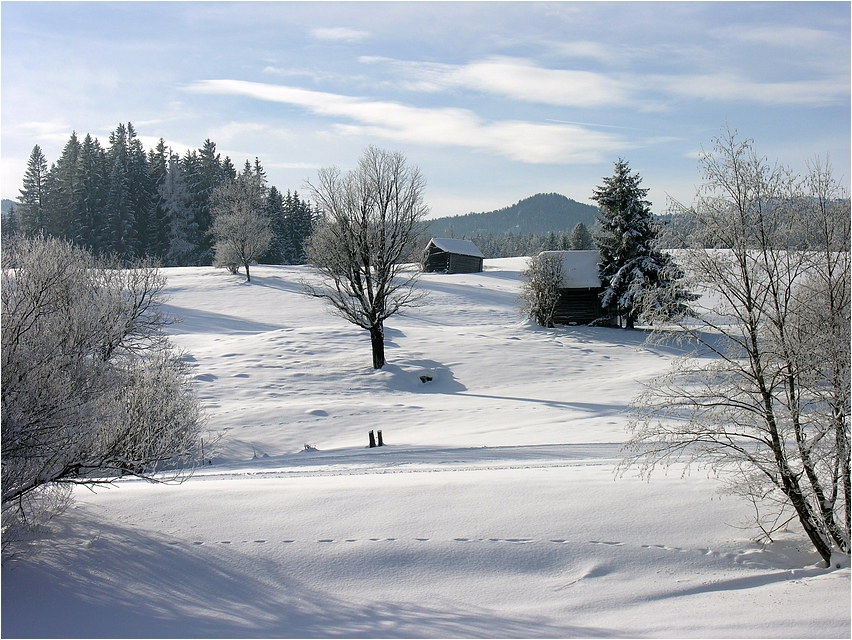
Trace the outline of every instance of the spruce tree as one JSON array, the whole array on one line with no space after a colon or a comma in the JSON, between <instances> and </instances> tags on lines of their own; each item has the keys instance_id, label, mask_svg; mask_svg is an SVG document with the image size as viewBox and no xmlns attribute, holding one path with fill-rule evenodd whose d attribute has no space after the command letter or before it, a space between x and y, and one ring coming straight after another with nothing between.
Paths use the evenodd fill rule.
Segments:
<instances>
[{"instance_id":1,"label":"spruce tree","mask_svg":"<svg viewBox=\"0 0 852 640\"><path fill-rule=\"evenodd\" d=\"M98 255L105 251L103 230L106 225L107 190L106 171L107 162L105 151L97 140L87 133L81 145L79 158L78 177L75 187L75 206L71 227L71 232L74 242Z\"/></svg>"},{"instance_id":2,"label":"spruce tree","mask_svg":"<svg viewBox=\"0 0 852 640\"><path fill-rule=\"evenodd\" d=\"M162 192L163 186L166 182L171 153L164 140L160 138L156 146L148 152L148 167L149 183L152 191L151 212L149 223L148 251L151 256L164 259L169 248L169 218Z\"/></svg>"},{"instance_id":3,"label":"spruce tree","mask_svg":"<svg viewBox=\"0 0 852 640\"><path fill-rule=\"evenodd\" d=\"M23 180L23 187L18 198L19 202L19 218L22 232L32 235L46 232L49 225L45 208L45 194L48 171L47 161L39 145L35 145L29 158Z\"/></svg>"},{"instance_id":4,"label":"spruce tree","mask_svg":"<svg viewBox=\"0 0 852 640\"><path fill-rule=\"evenodd\" d=\"M51 222L49 231L51 235L69 239L73 238L73 230L77 206L76 197L77 185L79 178L79 166L81 145L74 131L66 144L58 161L52 168L48 179L46 193L48 216Z\"/></svg>"},{"instance_id":5,"label":"spruce tree","mask_svg":"<svg viewBox=\"0 0 852 640\"><path fill-rule=\"evenodd\" d=\"M155 187L151 180L147 156L141 142L138 138L132 123L128 122L127 127L127 166L128 204L133 218L135 243L133 247L133 256L140 257L153 254L152 247L155 243L156 237L156 230L153 210L156 205L155 194Z\"/></svg>"},{"instance_id":6,"label":"spruce tree","mask_svg":"<svg viewBox=\"0 0 852 640\"><path fill-rule=\"evenodd\" d=\"M198 247L197 243L198 231L196 218L192 205L192 197L186 183L183 167L177 156L173 154L170 158L166 176L159 190L159 194L166 217L169 231L168 246L164 256L164 262L166 266L188 266L198 264Z\"/></svg>"},{"instance_id":7,"label":"spruce tree","mask_svg":"<svg viewBox=\"0 0 852 640\"><path fill-rule=\"evenodd\" d=\"M640 186L642 180L640 176L632 173L627 161L619 158L612 176L603 178L603 185L596 188L592 197L599 205L598 219L600 230L595 240L601 259L599 274L604 290L601 296L601 307L611 317L617 317L622 327L631 329L642 310L641 302L649 289L659 285L661 271L667 266L669 259L653 247L657 231L650 208L650 203L646 198L648 190Z\"/></svg>"},{"instance_id":8,"label":"spruce tree","mask_svg":"<svg viewBox=\"0 0 852 640\"><path fill-rule=\"evenodd\" d=\"M586 225L579 221L572 231L570 237L570 250L590 250L595 248L594 240Z\"/></svg>"},{"instance_id":9,"label":"spruce tree","mask_svg":"<svg viewBox=\"0 0 852 640\"><path fill-rule=\"evenodd\" d=\"M137 244L136 227L135 223L133 189L131 183L128 130L121 122L114 132L110 133L110 146L107 152L107 157L109 168L108 187L107 225L103 237L103 248L108 252L114 253L123 260L130 261L135 255Z\"/></svg>"}]
</instances>

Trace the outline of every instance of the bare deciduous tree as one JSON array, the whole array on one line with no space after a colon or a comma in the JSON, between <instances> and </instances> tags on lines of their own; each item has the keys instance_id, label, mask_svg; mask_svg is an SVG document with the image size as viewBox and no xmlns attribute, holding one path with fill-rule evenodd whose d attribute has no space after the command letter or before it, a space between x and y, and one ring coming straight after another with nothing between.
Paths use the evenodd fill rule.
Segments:
<instances>
[{"instance_id":1,"label":"bare deciduous tree","mask_svg":"<svg viewBox=\"0 0 852 640\"><path fill-rule=\"evenodd\" d=\"M213 218L211 228L211 232L215 238L214 266L227 268L232 273L236 274L241 265L245 268L246 280L250 281L250 265L263 255L268 250L273 238L272 223L265 206L265 190L262 177L252 172L249 167L234 180L220 185L212 191L210 208Z\"/></svg>"},{"instance_id":2,"label":"bare deciduous tree","mask_svg":"<svg viewBox=\"0 0 852 640\"><path fill-rule=\"evenodd\" d=\"M427 208L423 201L425 182L418 168L407 165L404 155L369 146L364 152L356 169L344 175L335 167L319 169L317 185L308 184L313 199L321 213L315 229L307 242L307 259L321 278L321 283L304 283L307 294L327 301L340 316L370 332L373 368L384 367L384 321L423 296L413 287L420 271L405 263L416 242Z\"/></svg>"},{"instance_id":3,"label":"bare deciduous tree","mask_svg":"<svg viewBox=\"0 0 852 640\"><path fill-rule=\"evenodd\" d=\"M194 455L201 417L185 366L160 330L167 321L160 312L161 292L165 282L155 265L145 262L126 269L117 261L97 260L84 250L57 239L18 238L4 246L2 272L2 504L4 529L12 523L31 519L67 485L108 483L117 475L130 474L151 479L156 471L171 468L176 475Z\"/></svg>"},{"instance_id":4,"label":"bare deciduous tree","mask_svg":"<svg viewBox=\"0 0 852 640\"><path fill-rule=\"evenodd\" d=\"M519 298L522 304L521 312L542 327L550 328L554 327L554 316L560 296L560 290L562 279L562 255L558 252L543 252L530 258L525 269L520 272L522 283Z\"/></svg>"},{"instance_id":5,"label":"bare deciduous tree","mask_svg":"<svg viewBox=\"0 0 852 640\"><path fill-rule=\"evenodd\" d=\"M754 152L751 141L736 141L736 133L725 130L701 161L705 183L690 214L695 222L678 259L705 297L696 306L696 317L683 319L679 332L694 341L698 348L676 363L671 373L654 381L634 403L633 435L626 446L626 465L638 463L646 473L656 465L685 460L709 465L729 480L734 492L747 497L757 508L756 523L767 538L791 518L797 518L820 556L829 564L833 551L850 552L849 422L850 378L850 295L849 198L831 177L830 168L816 161L803 181L781 166L772 167Z\"/></svg>"}]
</instances>

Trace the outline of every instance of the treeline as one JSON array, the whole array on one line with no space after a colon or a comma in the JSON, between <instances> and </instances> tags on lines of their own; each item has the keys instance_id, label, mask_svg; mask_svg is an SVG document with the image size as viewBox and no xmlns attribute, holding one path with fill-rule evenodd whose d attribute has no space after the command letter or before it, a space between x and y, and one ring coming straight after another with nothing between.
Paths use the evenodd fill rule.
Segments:
<instances>
[{"instance_id":1,"label":"treeline","mask_svg":"<svg viewBox=\"0 0 852 640\"><path fill-rule=\"evenodd\" d=\"M540 251L561 250L588 250L596 248L590 232L584 223L580 222L570 231L557 232L551 231L545 234L516 234L509 232L504 235L496 235L489 233L484 236L480 233L464 238L472 241L482 252L486 259L537 255Z\"/></svg>"},{"instance_id":2,"label":"treeline","mask_svg":"<svg viewBox=\"0 0 852 640\"><path fill-rule=\"evenodd\" d=\"M88 133L82 141L73 132L56 163L49 165L39 145L34 146L28 162L17 204L3 219L2 234L46 235L69 240L97 255L114 255L125 261L147 256L159 259L164 266L212 265L214 250L211 223L210 196L216 187L236 180L239 175L252 175L261 182L263 212L271 221L273 239L270 248L260 261L269 264L296 264L304 262L304 241L310 234L316 211L294 191L284 193L267 183L265 171L257 158L253 164L247 161L239 174L229 157L221 158L213 141L207 139L200 149L187 151L181 158L161 138L156 146L146 152L132 124L121 124L111 133L106 147Z\"/></svg>"}]
</instances>

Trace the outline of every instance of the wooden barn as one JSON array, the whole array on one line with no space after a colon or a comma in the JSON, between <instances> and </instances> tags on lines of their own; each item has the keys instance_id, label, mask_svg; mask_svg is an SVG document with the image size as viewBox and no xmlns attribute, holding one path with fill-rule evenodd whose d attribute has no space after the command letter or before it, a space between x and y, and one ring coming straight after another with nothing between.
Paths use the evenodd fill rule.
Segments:
<instances>
[{"instance_id":1,"label":"wooden barn","mask_svg":"<svg viewBox=\"0 0 852 640\"><path fill-rule=\"evenodd\" d=\"M442 272L450 274L457 273L474 273L483 271L483 254L474 243L468 240L445 238L432 238L426 247L424 253L423 270L427 272Z\"/></svg>"},{"instance_id":2,"label":"wooden barn","mask_svg":"<svg viewBox=\"0 0 852 640\"><path fill-rule=\"evenodd\" d=\"M598 273L599 253L595 250L585 250L581 251L548 251L543 253L562 257L562 285L560 289L560 296L553 322L560 324L588 324L604 316L600 302L600 295L603 290Z\"/></svg>"}]
</instances>

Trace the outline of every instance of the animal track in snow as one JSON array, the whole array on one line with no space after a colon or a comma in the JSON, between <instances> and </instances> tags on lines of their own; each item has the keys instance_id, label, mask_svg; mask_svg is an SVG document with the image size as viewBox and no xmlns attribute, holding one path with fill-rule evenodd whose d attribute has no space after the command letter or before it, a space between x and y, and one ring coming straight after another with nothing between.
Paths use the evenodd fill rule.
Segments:
<instances>
[{"instance_id":1,"label":"animal track in snow","mask_svg":"<svg viewBox=\"0 0 852 640\"><path fill-rule=\"evenodd\" d=\"M621 542L603 541L590 541L591 544L601 545L612 546L622 546L626 543Z\"/></svg>"}]
</instances>

